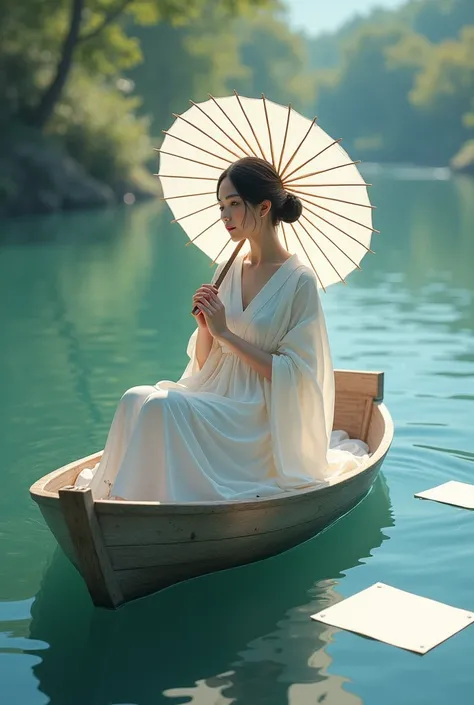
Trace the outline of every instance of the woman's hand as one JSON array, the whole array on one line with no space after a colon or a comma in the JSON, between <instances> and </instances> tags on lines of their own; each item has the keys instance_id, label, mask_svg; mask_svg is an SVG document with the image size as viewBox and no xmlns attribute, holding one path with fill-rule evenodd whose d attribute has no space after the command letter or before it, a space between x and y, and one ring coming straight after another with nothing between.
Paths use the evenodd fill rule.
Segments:
<instances>
[{"instance_id":1,"label":"woman's hand","mask_svg":"<svg viewBox=\"0 0 474 705\"><path fill-rule=\"evenodd\" d=\"M209 299L210 294L210 290L214 290L217 294L217 289L212 285L208 284L204 284L199 288L197 289L193 297L193 309L199 304L197 303L205 298ZM209 333L206 320L203 313L200 308L198 313L193 315L199 328Z\"/></svg>"},{"instance_id":2,"label":"woman's hand","mask_svg":"<svg viewBox=\"0 0 474 705\"><path fill-rule=\"evenodd\" d=\"M196 292L193 298L193 302L199 309L201 313L194 316L198 320L199 316L204 316L204 321L210 334L216 338L228 332L228 328L226 322L225 307L217 295L217 289L213 285L203 284ZM204 325L198 321L198 325Z\"/></svg>"}]
</instances>

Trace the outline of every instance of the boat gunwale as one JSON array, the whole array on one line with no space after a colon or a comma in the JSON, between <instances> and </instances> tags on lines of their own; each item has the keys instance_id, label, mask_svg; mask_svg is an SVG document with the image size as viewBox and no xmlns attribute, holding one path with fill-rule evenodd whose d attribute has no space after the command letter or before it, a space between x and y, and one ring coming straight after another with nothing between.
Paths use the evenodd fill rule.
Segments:
<instances>
[{"instance_id":1,"label":"boat gunwale","mask_svg":"<svg viewBox=\"0 0 474 705\"><path fill-rule=\"evenodd\" d=\"M98 514L103 515L115 514L132 516L154 514L183 514L204 513L215 514L231 510L240 511L260 509L265 505L274 507L300 500L308 500L315 496L323 496L343 487L364 476L383 460L391 445L394 433L394 424L386 404L373 400L373 410L381 414L384 426L382 438L375 451L370 457L368 464L342 475L327 485L286 491L276 495L251 499L179 502L133 501L120 501L105 499L94 500L94 505ZM103 451L99 451L83 458L72 462L40 478L30 488L30 494L33 500L39 504L53 504L59 507L59 492L44 489L47 484L76 467L82 465L86 466L90 462L97 462Z\"/></svg>"}]
</instances>

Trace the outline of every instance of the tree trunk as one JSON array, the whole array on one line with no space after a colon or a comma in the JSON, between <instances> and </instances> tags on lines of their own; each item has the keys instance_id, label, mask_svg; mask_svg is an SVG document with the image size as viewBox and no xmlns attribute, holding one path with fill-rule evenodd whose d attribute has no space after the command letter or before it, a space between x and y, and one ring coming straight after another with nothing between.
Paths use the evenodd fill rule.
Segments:
<instances>
[{"instance_id":1,"label":"tree trunk","mask_svg":"<svg viewBox=\"0 0 474 705\"><path fill-rule=\"evenodd\" d=\"M56 71L55 77L43 95L37 107L32 114L32 123L41 129L46 125L52 114L55 106L60 97L70 71L75 47L78 42L84 4L84 0L72 0L71 16L69 30L63 45L61 55Z\"/></svg>"}]
</instances>

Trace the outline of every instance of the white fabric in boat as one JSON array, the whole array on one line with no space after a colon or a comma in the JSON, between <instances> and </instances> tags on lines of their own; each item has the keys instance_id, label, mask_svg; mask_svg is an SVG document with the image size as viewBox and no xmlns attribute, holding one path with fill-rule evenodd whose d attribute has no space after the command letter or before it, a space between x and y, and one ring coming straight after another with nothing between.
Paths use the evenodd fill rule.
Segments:
<instances>
[{"instance_id":1,"label":"white fabric in boat","mask_svg":"<svg viewBox=\"0 0 474 705\"><path fill-rule=\"evenodd\" d=\"M131 500L170 501L174 502L248 499L273 495L298 488L325 486L334 478L358 468L368 460L368 446L360 440L352 440L342 431L332 432L334 409L334 375L324 315L319 297L315 275L293 255L275 273L244 310L242 304L241 278L243 257L237 257L220 288L219 295L225 306L228 327L237 335L272 355L272 381L265 379L216 339L201 370L195 352L197 330L192 334L187 347L189 362L178 382L164 380L152 386L134 387L126 392L118 405L101 461L96 468L82 471L75 484L91 486L95 498L117 496ZM222 268L221 264L214 274L214 282Z\"/></svg>"}]
</instances>

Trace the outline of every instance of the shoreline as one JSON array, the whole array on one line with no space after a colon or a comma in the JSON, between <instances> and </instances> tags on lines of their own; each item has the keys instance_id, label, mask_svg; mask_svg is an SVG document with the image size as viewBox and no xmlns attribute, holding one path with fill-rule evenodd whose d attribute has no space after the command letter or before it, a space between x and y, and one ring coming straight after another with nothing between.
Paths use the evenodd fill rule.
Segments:
<instances>
[{"instance_id":1,"label":"shoreline","mask_svg":"<svg viewBox=\"0 0 474 705\"><path fill-rule=\"evenodd\" d=\"M2 156L0 160L0 220L6 220L31 215L35 216L63 212L102 209L123 204L129 205L154 199L162 195L159 179L143 168L127 180L117 179L115 184L107 184L88 174L84 167L71 157L58 142L26 128L15 131L2 139ZM370 178L386 175L407 180L447 180L458 175L474 176L474 164L459 164L454 161L450 164L438 166L391 162L362 162L360 168L362 175Z\"/></svg>"}]
</instances>

